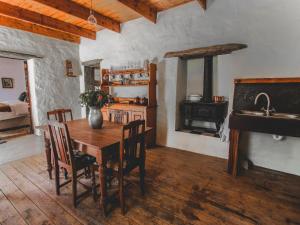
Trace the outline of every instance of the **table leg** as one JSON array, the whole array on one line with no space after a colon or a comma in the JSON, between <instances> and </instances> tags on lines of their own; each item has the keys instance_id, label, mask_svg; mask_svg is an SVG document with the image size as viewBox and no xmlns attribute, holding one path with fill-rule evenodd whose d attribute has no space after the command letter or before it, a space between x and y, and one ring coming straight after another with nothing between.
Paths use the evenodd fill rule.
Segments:
<instances>
[{"instance_id":1,"label":"table leg","mask_svg":"<svg viewBox=\"0 0 300 225\"><path fill-rule=\"evenodd\" d=\"M45 132L44 135L44 140L45 150L47 162L47 170L49 174L49 178L52 179L52 169L51 154L50 140L47 138Z\"/></svg>"},{"instance_id":2,"label":"table leg","mask_svg":"<svg viewBox=\"0 0 300 225\"><path fill-rule=\"evenodd\" d=\"M105 217L106 215L106 181L106 175L105 177L106 167L105 162L103 158L104 157L97 157L97 162L99 166L98 168L99 172L100 182L100 195L101 193L100 200L100 207L102 208L103 214Z\"/></svg>"},{"instance_id":3,"label":"table leg","mask_svg":"<svg viewBox=\"0 0 300 225\"><path fill-rule=\"evenodd\" d=\"M231 129L230 132L230 141L229 148L228 167L228 173L229 173L233 176L237 176L238 172L238 152L239 142L240 132L239 130Z\"/></svg>"}]
</instances>

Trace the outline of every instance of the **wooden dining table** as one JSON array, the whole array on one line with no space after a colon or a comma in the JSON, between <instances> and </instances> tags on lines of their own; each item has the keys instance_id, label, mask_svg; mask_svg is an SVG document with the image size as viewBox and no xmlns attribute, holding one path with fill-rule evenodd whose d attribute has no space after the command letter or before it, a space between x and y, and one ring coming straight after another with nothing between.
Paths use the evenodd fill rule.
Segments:
<instances>
[{"instance_id":1,"label":"wooden dining table","mask_svg":"<svg viewBox=\"0 0 300 225\"><path fill-rule=\"evenodd\" d=\"M107 160L119 149L112 147L119 145L122 137L122 124L112 123L113 122L104 121L102 129L92 129L88 124L87 119L80 119L78 120L67 121L67 125L69 130L70 136L74 144L74 148L83 152L87 154L95 157L97 162L98 166L100 185L100 205L102 208L105 215L106 213L106 204L107 192L105 180L106 176L105 176ZM44 138L45 150L47 161L47 169L49 174L49 178L52 179L52 166L50 136L47 125L42 126L37 126L36 129L42 130ZM146 127L146 134L153 129L149 127Z\"/></svg>"}]
</instances>

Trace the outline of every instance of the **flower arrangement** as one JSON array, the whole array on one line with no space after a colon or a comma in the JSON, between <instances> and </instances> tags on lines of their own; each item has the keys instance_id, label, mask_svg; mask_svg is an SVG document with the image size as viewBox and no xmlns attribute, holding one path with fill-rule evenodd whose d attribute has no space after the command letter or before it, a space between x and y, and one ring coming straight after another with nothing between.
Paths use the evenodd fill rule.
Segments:
<instances>
[{"instance_id":1,"label":"flower arrangement","mask_svg":"<svg viewBox=\"0 0 300 225\"><path fill-rule=\"evenodd\" d=\"M80 102L82 106L93 107L101 109L108 101L108 94L101 90L89 90L85 92L81 94L80 93L79 99L80 97Z\"/></svg>"}]
</instances>

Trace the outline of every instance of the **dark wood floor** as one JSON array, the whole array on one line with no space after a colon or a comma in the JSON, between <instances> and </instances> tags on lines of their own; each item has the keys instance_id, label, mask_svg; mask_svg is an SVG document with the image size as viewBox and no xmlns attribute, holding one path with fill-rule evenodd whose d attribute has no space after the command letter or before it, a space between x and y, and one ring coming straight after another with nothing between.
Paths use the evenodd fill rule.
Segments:
<instances>
[{"instance_id":1,"label":"dark wood floor","mask_svg":"<svg viewBox=\"0 0 300 225\"><path fill-rule=\"evenodd\" d=\"M255 168L246 172L244 176L237 178L230 177L226 172L226 160L195 154L168 148L158 148L147 152L147 161L146 165L147 173L146 184L147 190L145 198L140 196L138 186L132 186L128 189L127 200L128 211L126 216L122 216L118 207L113 210L106 219L102 217L98 206L91 197L87 198L80 203L77 209L72 208L71 190L70 186L63 189L60 197L55 195L53 181L49 181L45 165L45 159L43 155L38 155L4 165L0 167L0 224L18 225L29 224L43 225L50 224L72 225L77 224L199 224L203 225L208 224L214 225L219 224L237 225L250 224L259 224L276 225L289 224L293 225L300 224L300 177L260 168Z\"/></svg>"}]
</instances>

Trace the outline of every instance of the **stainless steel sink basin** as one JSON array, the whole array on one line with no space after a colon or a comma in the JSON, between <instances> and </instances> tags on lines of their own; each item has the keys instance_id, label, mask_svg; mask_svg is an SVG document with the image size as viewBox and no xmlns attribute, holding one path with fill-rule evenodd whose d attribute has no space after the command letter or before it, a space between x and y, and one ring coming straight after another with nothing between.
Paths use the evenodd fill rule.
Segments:
<instances>
[{"instance_id":1,"label":"stainless steel sink basin","mask_svg":"<svg viewBox=\"0 0 300 225\"><path fill-rule=\"evenodd\" d=\"M296 114L279 113L278 113L273 113L272 112L271 117L281 118L292 119L300 119L300 115Z\"/></svg>"},{"instance_id":2,"label":"stainless steel sink basin","mask_svg":"<svg viewBox=\"0 0 300 225\"><path fill-rule=\"evenodd\" d=\"M265 116L265 113L261 111L253 111L245 110L241 110L236 113L243 115L256 116Z\"/></svg>"},{"instance_id":3,"label":"stainless steel sink basin","mask_svg":"<svg viewBox=\"0 0 300 225\"><path fill-rule=\"evenodd\" d=\"M273 118L294 119L300 119L300 114L293 114L283 113L279 113L274 112L273 114L272 112L270 116L267 116ZM261 111L255 111L243 110L239 110L241 111L237 111L237 114L243 115L254 116L267 117L265 112Z\"/></svg>"}]
</instances>

